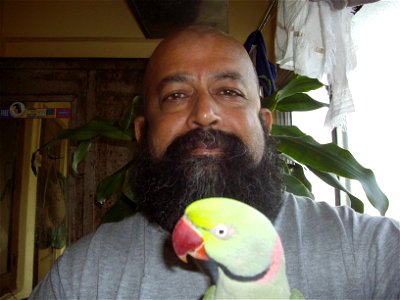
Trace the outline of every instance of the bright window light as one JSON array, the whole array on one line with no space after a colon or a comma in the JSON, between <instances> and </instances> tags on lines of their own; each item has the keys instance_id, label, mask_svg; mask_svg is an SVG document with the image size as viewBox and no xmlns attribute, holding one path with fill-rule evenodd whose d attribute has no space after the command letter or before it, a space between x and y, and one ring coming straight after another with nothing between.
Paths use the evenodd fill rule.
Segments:
<instances>
[{"instance_id":1,"label":"bright window light","mask_svg":"<svg viewBox=\"0 0 400 300\"><path fill-rule=\"evenodd\" d=\"M349 81L354 100L356 112L348 119L348 134L349 148L360 163L374 171L378 184L389 199L389 209L385 215L400 220L400 197L399 178L400 162L398 158L399 152L400 108L399 77L398 73L400 69L400 42L398 36L398 28L400 28L400 0L384 0L363 6L353 19L352 33L357 59L357 68L349 74ZM355 195L362 199L364 203L368 203L360 185L352 182L352 189ZM374 215L380 215L371 205L366 205L366 213Z\"/></svg>"},{"instance_id":2,"label":"bright window light","mask_svg":"<svg viewBox=\"0 0 400 300\"><path fill-rule=\"evenodd\" d=\"M400 161L397 157L399 152L398 141L400 134L400 84L398 73L400 69L400 43L397 32L400 27L400 0L382 0L375 3L364 5L353 18L352 33L357 59L357 66L349 75L350 88L353 96L356 111L348 117L347 127L348 145L350 151L363 166L373 170L379 185L389 199L389 209L385 215L400 220L400 192L399 183ZM313 112L297 112L292 114L293 123L306 133L311 135L320 143L332 142L331 133L324 125L327 109L320 109ZM317 201L324 201L334 205L335 201L334 190L308 171L306 174L313 186L313 192ZM372 215L379 215L378 211L370 205L360 184L355 181L351 181L351 192L365 203L365 213ZM311 95L316 99L323 102L328 102L326 94L322 88L318 93Z\"/></svg>"}]
</instances>

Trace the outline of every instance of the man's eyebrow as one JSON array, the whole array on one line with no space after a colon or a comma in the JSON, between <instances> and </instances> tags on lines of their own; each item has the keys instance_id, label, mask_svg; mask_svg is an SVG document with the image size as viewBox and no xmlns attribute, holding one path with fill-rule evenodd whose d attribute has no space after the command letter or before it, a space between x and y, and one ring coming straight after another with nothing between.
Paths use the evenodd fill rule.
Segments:
<instances>
[{"instance_id":1,"label":"man's eyebrow","mask_svg":"<svg viewBox=\"0 0 400 300\"><path fill-rule=\"evenodd\" d=\"M217 72L213 75L213 78L216 80L220 80L229 79L234 81L238 81L244 83L244 78L239 72L233 71L227 70L229 71L225 71Z\"/></svg>"},{"instance_id":2,"label":"man's eyebrow","mask_svg":"<svg viewBox=\"0 0 400 300\"><path fill-rule=\"evenodd\" d=\"M177 82L187 82L191 80L191 76L189 74L185 73L179 73L175 74L169 75L163 78L157 85L157 91L160 92L167 84ZM245 79L244 78L240 73L236 71L227 70L225 71L215 72L212 76L213 79L217 81L227 79L240 82L244 84L245 83Z\"/></svg>"},{"instance_id":3,"label":"man's eyebrow","mask_svg":"<svg viewBox=\"0 0 400 300\"><path fill-rule=\"evenodd\" d=\"M157 91L160 92L163 88L166 85L170 83L177 82L185 82L189 81L189 75L185 73L177 73L179 74L175 74L164 77L157 85Z\"/></svg>"}]
</instances>

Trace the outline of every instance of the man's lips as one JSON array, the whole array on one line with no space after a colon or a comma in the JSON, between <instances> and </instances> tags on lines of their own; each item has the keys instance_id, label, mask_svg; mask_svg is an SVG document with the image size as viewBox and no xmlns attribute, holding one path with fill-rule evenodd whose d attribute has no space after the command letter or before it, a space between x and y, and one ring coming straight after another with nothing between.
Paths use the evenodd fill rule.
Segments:
<instances>
[{"instance_id":1,"label":"man's lips","mask_svg":"<svg viewBox=\"0 0 400 300\"><path fill-rule=\"evenodd\" d=\"M193 155L205 155L218 156L222 154L222 150L219 148L195 148L191 150L190 149L190 154Z\"/></svg>"},{"instance_id":2,"label":"man's lips","mask_svg":"<svg viewBox=\"0 0 400 300\"><path fill-rule=\"evenodd\" d=\"M215 140L213 141L203 141L197 142L192 144L188 152L192 155L221 155L223 151L223 149L217 144Z\"/></svg>"}]
</instances>

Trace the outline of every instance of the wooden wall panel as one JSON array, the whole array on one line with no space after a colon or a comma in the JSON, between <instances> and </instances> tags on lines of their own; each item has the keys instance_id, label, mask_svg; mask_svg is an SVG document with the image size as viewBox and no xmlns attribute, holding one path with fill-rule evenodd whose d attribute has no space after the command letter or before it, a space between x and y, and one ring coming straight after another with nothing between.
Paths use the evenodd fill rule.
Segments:
<instances>
[{"instance_id":1,"label":"wooden wall panel","mask_svg":"<svg viewBox=\"0 0 400 300\"><path fill-rule=\"evenodd\" d=\"M2 58L0 62L0 104L11 99L23 99L31 101L64 101L68 99L72 101L72 112L71 127L77 127L87 122L95 116L106 118L117 118L121 116L125 107L129 104L133 97L141 92L141 83L146 59L58 59ZM70 227L69 242L73 242L96 229L99 225L102 217L115 198L101 207L95 200L96 185L106 176L111 174L130 160L132 151L128 143L111 144L105 140L99 140L94 146L86 161L79 167L84 176L69 176L68 181L69 207L69 223ZM76 144L70 143L70 155Z\"/></svg>"}]
</instances>

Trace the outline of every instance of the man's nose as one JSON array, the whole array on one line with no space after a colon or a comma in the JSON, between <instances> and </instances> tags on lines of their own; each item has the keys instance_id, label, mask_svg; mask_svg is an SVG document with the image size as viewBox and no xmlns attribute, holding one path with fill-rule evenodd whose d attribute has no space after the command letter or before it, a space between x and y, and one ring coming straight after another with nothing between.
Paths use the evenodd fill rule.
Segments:
<instances>
[{"instance_id":1,"label":"man's nose","mask_svg":"<svg viewBox=\"0 0 400 300\"><path fill-rule=\"evenodd\" d=\"M192 128L199 128L197 127L206 128L210 127L214 128L219 126L222 120L219 114L219 110L218 105L212 95L205 93L198 96L194 103L188 120L189 124L188 125Z\"/></svg>"}]
</instances>

